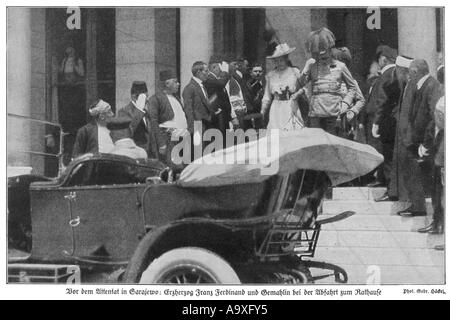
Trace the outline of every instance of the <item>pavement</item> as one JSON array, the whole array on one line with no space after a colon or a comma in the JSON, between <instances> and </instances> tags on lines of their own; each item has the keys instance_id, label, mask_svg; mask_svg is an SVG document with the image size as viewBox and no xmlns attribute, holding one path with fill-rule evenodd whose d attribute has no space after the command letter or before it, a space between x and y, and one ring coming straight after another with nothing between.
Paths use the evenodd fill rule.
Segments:
<instances>
[{"instance_id":1,"label":"pavement","mask_svg":"<svg viewBox=\"0 0 450 320\"><path fill-rule=\"evenodd\" d=\"M384 193L385 189L381 188L347 187L349 188L334 188L330 199L326 200L323 205L324 216L331 215L350 210L355 211L355 215L341 221L324 225L319 238L314 260L332 263L342 267L348 274L348 284L399 284L403 285L422 284L445 284L445 252L434 250L435 245L444 244L444 235L433 235L417 233L417 229L428 225L431 221L432 208L430 199L427 199L427 216L423 217L404 218L396 215L397 211L407 208L409 204L400 202L377 202L373 200ZM316 281L317 284L335 284L333 277ZM320 274L319 270L313 272L313 276Z\"/></svg>"}]
</instances>

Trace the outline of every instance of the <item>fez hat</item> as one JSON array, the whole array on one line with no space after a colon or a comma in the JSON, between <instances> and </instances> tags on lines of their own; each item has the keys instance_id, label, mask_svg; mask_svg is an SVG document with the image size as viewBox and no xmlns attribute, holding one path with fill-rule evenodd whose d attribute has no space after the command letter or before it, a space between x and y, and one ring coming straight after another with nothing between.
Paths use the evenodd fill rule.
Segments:
<instances>
[{"instance_id":1,"label":"fez hat","mask_svg":"<svg viewBox=\"0 0 450 320\"><path fill-rule=\"evenodd\" d=\"M294 47L290 48L288 44L284 43L283 43L276 46L275 50L272 55L267 57L268 59L275 58L287 55L294 51L296 48Z\"/></svg>"},{"instance_id":2,"label":"fez hat","mask_svg":"<svg viewBox=\"0 0 450 320\"><path fill-rule=\"evenodd\" d=\"M388 46L389 45L381 45L377 47L376 54L376 59L378 59L381 55L391 60L395 60L398 55L397 50Z\"/></svg>"},{"instance_id":3,"label":"fez hat","mask_svg":"<svg viewBox=\"0 0 450 320\"><path fill-rule=\"evenodd\" d=\"M176 78L177 77L173 74L171 70L164 70L160 72L159 77L161 82L163 82L167 80Z\"/></svg>"},{"instance_id":4,"label":"fez hat","mask_svg":"<svg viewBox=\"0 0 450 320\"><path fill-rule=\"evenodd\" d=\"M146 83L143 81L133 81L131 89L131 94L134 95L134 94L138 95L142 93L147 93L148 91Z\"/></svg>"},{"instance_id":5,"label":"fez hat","mask_svg":"<svg viewBox=\"0 0 450 320\"><path fill-rule=\"evenodd\" d=\"M114 130L118 130L129 129L131 121L131 119L127 117L115 117L108 120L106 126L109 130L113 131Z\"/></svg>"}]
</instances>

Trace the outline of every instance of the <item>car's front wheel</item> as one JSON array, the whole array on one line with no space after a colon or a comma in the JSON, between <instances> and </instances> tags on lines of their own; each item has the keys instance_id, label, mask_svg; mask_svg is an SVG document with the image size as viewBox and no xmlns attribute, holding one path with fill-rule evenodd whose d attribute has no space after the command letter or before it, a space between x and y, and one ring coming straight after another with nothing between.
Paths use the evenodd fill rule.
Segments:
<instances>
[{"instance_id":1,"label":"car's front wheel","mask_svg":"<svg viewBox=\"0 0 450 320\"><path fill-rule=\"evenodd\" d=\"M171 250L163 254L152 262L143 273L139 282L144 284L159 283L187 284L210 283L233 284L239 284L240 280L233 268L222 258L216 254L206 249L194 247L184 247Z\"/></svg>"}]
</instances>

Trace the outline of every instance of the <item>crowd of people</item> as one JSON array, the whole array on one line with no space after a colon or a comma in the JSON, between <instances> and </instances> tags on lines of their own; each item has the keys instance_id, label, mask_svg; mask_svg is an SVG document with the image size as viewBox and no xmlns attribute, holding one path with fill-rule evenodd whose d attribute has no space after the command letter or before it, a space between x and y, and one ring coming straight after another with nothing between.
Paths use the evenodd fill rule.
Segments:
<instances>
[{"instance_id":1,"label":"crowd of people","mask_svg":"<svg viewBox=\"0 0 450 320\"><path fill-rule=\"evenodd\" d=\"M285 43L273 44L267 59L272 60L273 69L264 76L264 63L255 63L250 66L244 58L213 56L209 62L197 61L192 66L192 77L179 96L180 84L173 70L166 70L159 73L160 86L154 95L150 96L145 82L135 80L131 86L130 103L118 111L118 115L114 118L109 104L101 99L97 101L88 109L94 120L79 130L76 139L73 157L90 152L116 153L136 158L156 158L171 165L171 150L178 141L187 135L195 135L194 121L201 123L201 131L214 128L225 134L227 130L252 128L259 129L301 130L306 127L321 128L326 132L371 145L384 156L384 163L372 173L356 182L370 187L387 186L387 193L375 201L408 201L412 206L397 213L403 217L426 216L425 197L432 195L434 215L432 224L419 230L420 232L443 233L443 146L444 114L443 65L437 70L438 80L431 76L427 62L419 57L412 58L398 54L397 50L386 45L380 45L377 49L362 91L349 70L352 58L349 48L336 48L334 35L329 29L322 28L310 33L305 46L311 57L302 68L293 66L288 56L296 49Z\"/></svg>"}]
</instances>

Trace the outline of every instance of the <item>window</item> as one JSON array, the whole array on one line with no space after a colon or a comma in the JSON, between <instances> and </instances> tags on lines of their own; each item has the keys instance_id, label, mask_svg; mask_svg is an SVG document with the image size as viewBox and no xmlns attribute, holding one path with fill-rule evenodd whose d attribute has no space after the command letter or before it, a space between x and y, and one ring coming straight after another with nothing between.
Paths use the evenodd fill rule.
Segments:
<instances>
[{"instance_id":1,"label":"window","mask_svg":"<svg viewBox=\"0 0 450 320\"><path fill-rule=\"evenodd\" d=\"M325 173L311 170L298 170L298 171L290 175L284 200L282 205L282 209L293 209L293 214L297 215L305 219L305 221L312 217L317 215L317 210L328 186L328 179Z\"/></svg>"},{"instance_id":2,"label":"window","mask_svg":"<svg viewBox=\"0 0 450 320\"><path fill-rule=\"evenodd\" d=\"M47 118L52 121L60 123L66 135L64 139L64 165L69 164L77 130L88 122L90 117L86 108L99 97L115 107L115 8L80 8L80 28L69 29L66 23L71 14L67 12L67 8L48 8L46 12L47 18L47 42L48 86L49 93L47 103Z\"/></svg>"}]
</instances>

